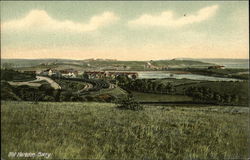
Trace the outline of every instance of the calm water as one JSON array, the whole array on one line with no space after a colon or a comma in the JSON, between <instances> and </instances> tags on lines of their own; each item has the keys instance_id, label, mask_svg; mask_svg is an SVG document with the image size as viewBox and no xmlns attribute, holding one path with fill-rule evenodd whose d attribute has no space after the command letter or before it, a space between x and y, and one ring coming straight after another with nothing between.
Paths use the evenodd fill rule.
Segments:
<instances>
[{"instance_id":1,"label":"calm water","mask_svg":"<svg viewBox=\"0 0 250 160\"><path fill-rule=\"evenodd\" d=\"M157 78L155 79L166 78L170 78L183 79L183 78L195 80L200 80L217 81L242 81L237 79L231 78L224 78L209 76L200 75L192 74L172 74L168 72L161 72L155 71L153 72L138 72L138 78L143 79L152 79Z\"/></svg>"},{"instance_id":2,"label":"calm water","mask_svg":"<svg viewBox=\"0 0 250 160\"><path fill-rule=\"evenodd\" d=\"M227 68L235 68L248 69L249 67L249 59L196 59L203 62L212 63L225 66Z\"/></svg>"}]
</instances>

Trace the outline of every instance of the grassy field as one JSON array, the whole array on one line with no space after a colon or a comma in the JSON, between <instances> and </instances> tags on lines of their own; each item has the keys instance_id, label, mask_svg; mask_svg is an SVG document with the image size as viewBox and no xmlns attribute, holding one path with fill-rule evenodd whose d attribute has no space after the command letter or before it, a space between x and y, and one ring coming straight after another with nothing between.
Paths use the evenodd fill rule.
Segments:
<instances>
[{"instance_id":1,"label":"grassy field","mask_svg":"<svg viewBox=\"0 0 250 160\"><path fill-rule=\"evenodd\" d=\"M215 82L209 81L211 82L205 82L192 84L188 84L188 83L184 85L177 86L176 89L178 93L183 93L184 88L193 87L204 87L209 88L216 92L223 94L236 94L242 97L244 97L244 99L247 99L248 97L248 81L240 82Z\"/></svg>"},{"instance_id":2,"label":"grassy field","mask_svg":"<svg viewBox=\"0 0 250 160\"><path fill-rule=\"evenodd\" d=\"M209 69L201 68L203 69L199 68L201 69L195 68L190 68L185 71L188 71L194 74L208 75L212 76L227 77L243 79L247 80L248 78L249 80L249 70L246 68L242 69L238 68L239 69L235 68L218 69Z\"/></svg>"},{"instance_id":3,"label":"grassy field","mask_svg":"<svg viewBox=\"0 0 250 160\"><path fill-rule=\"evenodd\" d=\"M11 81L20 82L31 81L36 79L35 75L33 74L28 74L22 73L12 70L6 70L2 69L4 70L1 69L0 74L1 72L1 80Z\"/></svg>"},{"instance_id":4,"label":"grassy field","mask_svg":"<svg viewBox=\"0 0 250 160\"><path fill-rule=\"evenodd\" d=\"M132 92L133 95L135 99L136 100L140 102L191 102L193 101L192 97L185 96L183 95L174 95L158 94L149 93L137 92Z\"/></svg>"},{"instance_id":5,"label":"grassy field","mask_svg":"<svg viewBox=\"0 0 250 160\"><path fill-rule=\"evenodd\" d=\"M169 83L174 86L183 85L193 84L203 82L199 80L183 79L167 78L163 79L156 79L151 81L158 83L161 83L165 85L167 85Z\"/></svg>"},{"instance_id":6,"label":"grassy field","mask_svg":"<svg viewBox=\"0 0 250 160\"><path fill-rule=\"evenodd\" d=\"M63 90L65 90L76 91L74 92L82 90L87 84L88 83L82 82L71 80L66 80L54 79L54 81L60 85Z\"/></svg>"},{"instance_id":7,"label":"grassy field","mask_svg":"<svg viewBox=\"0 0 250 160\"><path fill-rule=\"evenodd\" d=\"M123 90L119 87L115 87L117 88L107 89L102 89L96 92L91 92L87 95L89 95L95 96L103 94L107 94L117 97L124 97L127 93L127 92Z\"/></svg>"},{"instance_id":8,"label":"grassy field","mask_svg":"<svg viewBox=\"0 0 250 160\"><path fill-rule=\"evenodd\" d=\"M106 103L58 103L52 102L33 104L29 102L12 102L2 101L1 112L1 147L1 157L6 159L9 152L36 152L52 153L52 158L68 159L72 158L85 159L223 159L234 158L236 159L248 157L248 114L240 111L244 110L247 112L248 108L211 106L204 107L191 107L161 106L147 107L142 111L118 110L114 104Z\"/></svg>"},{"instance_id":9,"label":"grassy field","mask_svg":"<svg viewBox=\"0 0 250 160\"><path fill-rule=\"evenodd\" d=\"M168 83L174 86L176 90L175 93L175 94L180 95L185 95L185 91L189 88L191 87L202 88L206 88L211 90L212 92L217 93L221 95L227 95L227 94L232 96L236 95L240 97L240 103L238 104L244 104L244 105L248 104L248 98L249 92L248 87L249 89L249 83L247 80L239 82L240 81L234 81L236 82L230 81L202 81L186 79L174 79L168 78L170 79L163 79L151 80L154 82L161 84L167 85ZM156 96L151 95L154 97ZM150 96L146 96L149 97L150 99ZM178 102L178 97L177 100Z\"/></svg>"}]
</instances>

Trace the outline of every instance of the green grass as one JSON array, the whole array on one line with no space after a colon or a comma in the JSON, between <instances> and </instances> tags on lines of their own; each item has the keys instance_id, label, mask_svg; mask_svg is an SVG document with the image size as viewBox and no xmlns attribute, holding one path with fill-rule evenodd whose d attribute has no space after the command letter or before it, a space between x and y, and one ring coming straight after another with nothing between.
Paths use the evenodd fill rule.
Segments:
<instances>
[{"instance_id":1,"label":"green grass","mask_svg":"<svg viewBox=\"0 0 250 160\"><path fill-rule=\"evenodd\" d=\"M1 80L11 81L20 82L31 81L36 79L35 75L33 73L32 75L30 74L23 73L12 70L2 70L2 68L0 72L1 74Z\"/></svg>"},{"instance_id":2,"label":"green grass","mask_svg":"<svg viewBox=\"0 0 250 160\"><path fill-rule=\"evenodd\" d=\"M176 87L178 93L179 92L183 92L183 89L186 88L193 86L194 87L204 87L209 88L216 92L223 94L233 94L238 95L247 99L248 95L248 81L240 82L222 82L218 81L214 82L210 81L211 82L202 82L194 84L189 84L183 85Z\"/></svg>"},{"instance_id":3,"label":"green grass","mask_svg":"<svg viewBox=\"0 0 250 160\"><path fill-rule=\"evenodd\" d=\"M139 112L126 110L120 110L116 108L114 104L102 103L44 103L34 104L27 102L6 102L2 101L1 112L1 146L2 144L1 156L6 159L9 152L38 152L53 153L53 158L68 159L72 158L85 159L141 159L145 158L152 159L210 159L247 158L248 142L248 114L232 112L231 107L219 107L215 106L201 107L179 107L171 106L165 107L161 106L149 107L145 107L145 110ZM225 108L229 109L225 113Z\"/></svg>"},{"instance_id":4,"label":"green grass","mask_svg":"<svg viewBox=\"0 0 250 160\"><path fill-rule=\"evenodd\" d=\"M86 83L84 82L71 80L55 79L53 80L60 85L63 90L78 91L83 89L86 85Z\"/></svg>"},{"instance_id":5,"label":"green grass","mask_svg":"<svg viewBox=\"0 0 250 160\"><path fill-rule=\"evenodd\" d=\"M190 97L182 95L173 95L159 94L147 93L139 92L135 92L133 91L132 93L135 98L135 100L139 101L140 102L184 102L191 101L189 102L193 101L192 97Z\"/></svg>"},{"instance_id":6,"label":"green grass","mask_svg":"<svg viewBox=\"0 0 250 160\"><path fill-rule=\"evenodd\" d=\"M127 92L123 90L119 87L115 87L115 88L106 89L102 89L98 91L94 92L90 92L89 95L95 96L103 94L107 94L111 95L115 97L124 97L127 93Z\"/></svg>"},{"instance_id":7,"label":"green grass","mask_svg":"<svg viewBox=\"0 0 250 160\"><path fill-rule=\"evenodd\" d=\"M174 79L168 78L170 79L164 79L152 80L158 83L166 84L169 83L174 86L175 86L176 92L176 94L180 94L184 95L185 94L185 90L189 88L190 87L194 87L201 88L199 87L209 88L214 92L218 93L222 95L228 94L233 95L237 95L241 97L241 101L247 104L248 102L248 97L249 93L248 88L249 82L247 81L238 82L218 81L202 81L186 79Z\"/></svg>"},{"instance_id":8,"label":"green grass","mask_svg":"<svg viewBox=\"0 0 250 160\"><path fill-rule=\"evenodd\" d=\"M185 69L185 70L190 72L194 74L199 74L204 75L215 76L229 78L227 77L232 78L236 78L248 80L249 78L249 73L241 75L238 73L243 72L249 72L249 70L247 69L228 68L224 69L213 69L199 68L201 69L195 68L188 68L190 69Z\"/></svg>"},{"instance_id":9,"label":"green grass","mask_svg":"<svg viewBox=\"0 0 250 160\"><path fill-rule=\"evenodd\" d=\"M169 78L164 78L166 79L161 79L151 80L154 82L161 83L165 85L167 85L169 83L174 86L183 85L192 84L202 82L198 80L185 79L181 79Z\"/></svg>"}]
</instances>

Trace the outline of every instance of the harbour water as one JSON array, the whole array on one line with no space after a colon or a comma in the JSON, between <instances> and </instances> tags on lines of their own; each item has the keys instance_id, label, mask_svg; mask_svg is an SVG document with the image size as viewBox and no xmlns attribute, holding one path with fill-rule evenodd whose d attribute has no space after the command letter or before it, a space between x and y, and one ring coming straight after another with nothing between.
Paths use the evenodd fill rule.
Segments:
<instances>
[{"instance_id":1,"label":"harbour water","mask_svg":"<svg viewBox=\"0 0 250 160\"><path fill-rule=\"evenodd\" d=\"M249 59L198 59L196 60L201 61L203 62L216 64L225 66L225 68L231 68L244 69L248 69L249 67Z\"/></svg>"},{"instance_id":2,"label":"harbour water","mask_svg":"<svg viewBox=\"0 0 250 160\"><path fill-rule=\"evenodd\" d=\"M156 79L167 78L184 79L200 80L215 81L242 81L237 79L231 78L227 78L217 77L201 75L193 74L187 73L189 74L175 74L165 71L151 71L153 72L145 71L146 72L142 71L143 72L138 72L138 78L143 79Z\"/></svg>"}]
</instances>

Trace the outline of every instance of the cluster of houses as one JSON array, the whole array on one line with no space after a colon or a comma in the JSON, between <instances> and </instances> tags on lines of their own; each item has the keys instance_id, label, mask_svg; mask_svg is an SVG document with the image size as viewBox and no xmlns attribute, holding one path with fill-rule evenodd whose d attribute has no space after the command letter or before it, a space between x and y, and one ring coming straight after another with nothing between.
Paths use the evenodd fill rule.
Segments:
<instances>
[{"instance_id":1,"label":"cluster of houses","mask_svg":"<svg viewBox=\"0 0 250 160\"><path fill-rule=\"evenodd\" d=\"M90 79L93 78L108 78L113 79L117 77L118 76L125 75L129 77L130 78L134 79L138 78L138 73L136 72L122 72L106 71L87 71L83 73L86 74Z\"/></svg>"},{"instance_id":2,"label":"cluster of houses","mask_svg":"<svg viewBox=\"0 0 250 160\"><path fill-rule=\"evenodd\" d=\"M114 65L112 66L101 67L98 69L107 70L115 70L119 71L120 70L124 71L130 69L131 67L124 65Z\"/></svg>"},{"instance_id":3,"label":"cluster of houses","mask_svg":"<svg viewBox=\"0 0 250 160\"><path fill-rule=\"evenodd\" d=\"M49 69L51 68L41 71L25 71L25 73L41 75L42 76L59 77L71 78L75 78L83 75L89 78L90 79L101 79L106 78L113 79L120 75L125 75L129 77L134 79L138 78L138 73L136 72L126 72L108 71L87 71L83 72L72 69L67 69L61 70Z\"/></svg>"},{"instance_id":4,"label":"cluster of houses","mask_svg":"<svg viewBox=\"0 0 250 160\"><path fill-rule=\"evenodd\" d=\"M167 70L170 68L166 65L167 66L161 66L159 67L152 64L152 61L149 62L148 62L144 65L144 69L148 69L157 70Z\"/></svg>"},{"instance_id":5,"label":"cluster of houses","mask_svg":"<svg viewBox=\"0 0 250 160\"><path fill-rule=\"evenodd\" d=\"M58 70L52 69L48 69L35 73L42 76L61 77L72 78L76 78L78 76L79 72L73 69Z\"/></svg>"}]
</instances>

